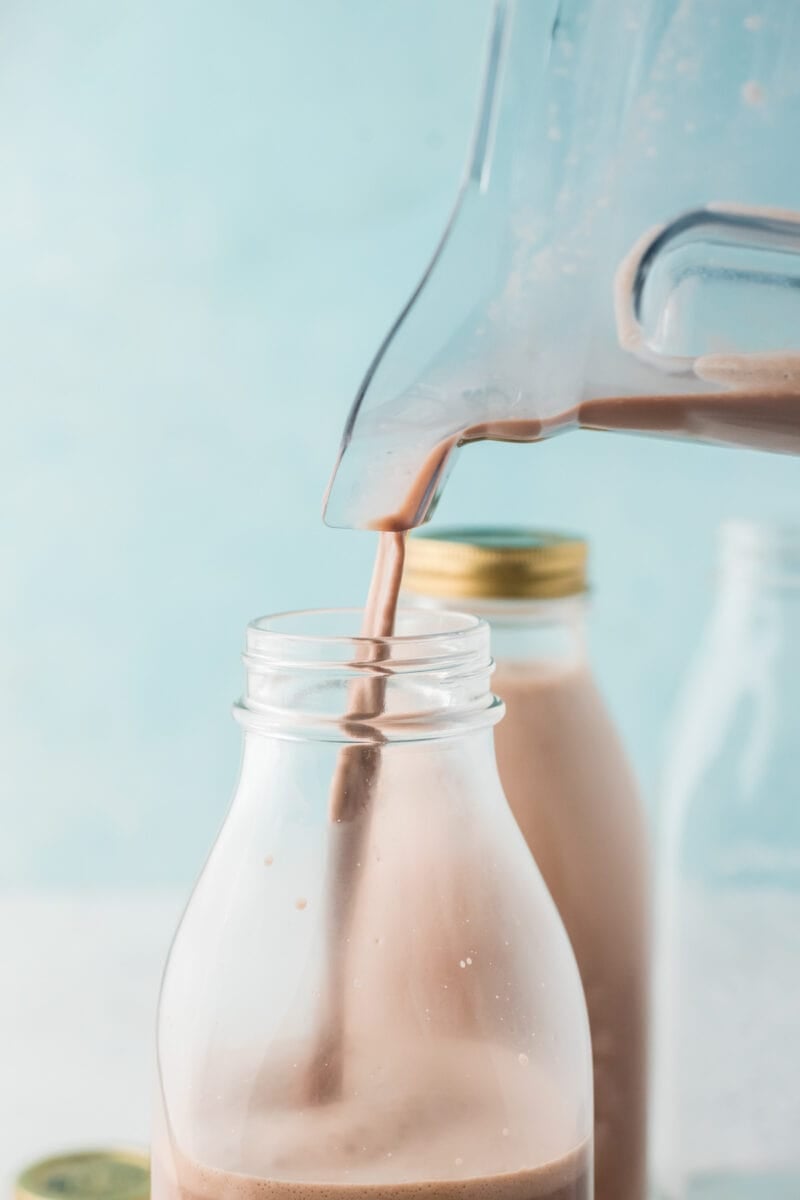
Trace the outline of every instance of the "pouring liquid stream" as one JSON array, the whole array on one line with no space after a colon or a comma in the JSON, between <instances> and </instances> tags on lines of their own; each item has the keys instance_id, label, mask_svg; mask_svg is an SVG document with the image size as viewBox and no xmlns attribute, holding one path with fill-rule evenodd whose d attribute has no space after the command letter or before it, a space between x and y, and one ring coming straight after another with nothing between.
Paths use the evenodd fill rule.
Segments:
<instances>
[{"instance_id":1,"label":"pouring liquid stream","mask_svg":"<svg viewBox=\"0 0 800 1200\"><path fill-rule=\"evenodd\" d=\"M363 662L370 664L370 671L351 685L347 713L342 722L343 733L355 736L366 734L372 741L344 746L339 752L330 790L329 813L332 825L328 912L330 917L325 946L327 956L325 1005L311 1061L305 1080L305 1100L315 1104L337 1099L340 1092L344 1062L349 933L358 901L361 860L367 845L372 812L371 796L377 784L381 761L380 739L371 723L383 713L387 681L377 667L387 650L380 642L393 636L405 554L405 533L381 533L360 633L364 641Z\"/></svg>"}]
</instances>

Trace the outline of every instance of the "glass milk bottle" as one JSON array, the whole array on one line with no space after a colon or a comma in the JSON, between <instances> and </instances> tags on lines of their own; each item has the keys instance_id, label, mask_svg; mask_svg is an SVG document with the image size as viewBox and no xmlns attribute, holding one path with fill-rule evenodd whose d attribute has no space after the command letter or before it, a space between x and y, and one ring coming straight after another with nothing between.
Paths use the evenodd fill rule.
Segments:
<instances>
[{"instance_id":1,"label":"glass milk bottle","mask_svg":"<svg viewBox=\"0 0 800 1200\"><path fill-rule=\"evenodd\" d=\"M589 1031L578 972L562 923L508 808L497 773L492 733L503 707L490 691L489 630L475 617L409 611L398 614L397 637L359 638L360 612L330 611L259 619L247 631L245 695L236 712L245 732L241 774L231 807L178 930L165 971L158 1021L159 1096L153 1155L153 1200L328 1200L535 1200L592 1200L592 1094Z\"/></svg>"},{"instance_id":2,"label":"glass milk bottle","mask_svg":"<svg viewBox=\"0 0 800 1200\"><path fill-rule=\"evenodd\" d=\"M735 522L723 528L716 599L703 643L680 705L666 772L661 814L655 1056L654 1161L658 1197L680 1200L698 1197L731 1200L792 1200L800 1194L800 778L800 531Z\"/></svg>"},{"instance_id":3,"label":"glass milk bottle","mask_svg":"<svg viewBox=\"0 0 800 1200\"><path fill-rule=\"evenodd\" d=\"M500 775L510 805L555 901L573 944L586 995L593 1044L595 1121L595 1185L597 1200L642 1200L645 1195L648 973L648 859L644 819L636 787L615 731L594 682L586 652L586 543L580 539L521 529L433 529L409 539L404 586L407 599L427 608L465 607L490 622L496 670L492 685L506 705L506 715L494 730Z\"/></svg>"}]
</instances>

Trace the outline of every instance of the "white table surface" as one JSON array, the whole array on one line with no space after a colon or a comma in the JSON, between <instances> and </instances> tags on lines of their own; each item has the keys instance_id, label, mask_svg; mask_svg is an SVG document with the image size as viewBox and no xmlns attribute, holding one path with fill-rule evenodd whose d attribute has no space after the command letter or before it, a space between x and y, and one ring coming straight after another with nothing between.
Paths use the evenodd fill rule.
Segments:
<instances>
[{"instance_id":1,"label":"white table surface","mask_svg":"<svg viewBox=\"0 0 800 1200\"><path fill-rule=\"evenodd\" d=\"M63 1150L117 1144L147 1146L154 1075L154 1019L162 966L189 889L172 892L25 893L0 896L0 948L3 984L0 988L0 1200L6 1200L17 1171L33 1159Z\"/></svg>"}]
</instances>

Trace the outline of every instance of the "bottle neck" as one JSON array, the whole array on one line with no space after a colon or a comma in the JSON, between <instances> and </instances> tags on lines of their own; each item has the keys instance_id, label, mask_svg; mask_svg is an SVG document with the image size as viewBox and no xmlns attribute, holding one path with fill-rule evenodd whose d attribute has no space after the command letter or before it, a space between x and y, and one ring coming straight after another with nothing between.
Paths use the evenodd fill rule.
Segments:
<instances>
[{"instance_id":1,"label":"bottle neck","mask_svg":"<svg viewBox=\"0 0 800 1200\"><path fill-rule=\"evenodd\" d=\"M796 659L800 656L800 531L764 526L742 522L732 522L722 528L716 598L712 618L710 642L726 655L739 656L756 652L763 661L773 660L794 668Z\"/></svg>"},{"instance_id":2,"label":"bottle neck","mask_svg":"<svg viewBox=\"0 0 800 1200\"><path fill-rule=\"evenodd\" d=\"M586 658L586 627L587 599L584 593L555 599L498 599L451 597L444 600L416 595L407 595L408 602L426 610L465 609L490 625L493 658L498 662L504 661L576 663Z\"/></svg>"},{"instance_id":3,"label":"bottle neck","mask_svg":"<svg viewBox=\"0 0 800 1200\"><path fill-rule=\"evenodd\" d=\"M494 723L502 714L502 706L490 691L491 660L488 625L475 617L445 612L398 610L395 637L369 638L358 635L362 615L358 609L284 614L260 619L248 627L244 660L247 672L245 692L234 713L248 731L283 738L363 744L425 740L457 736Z\"/></svg>"},{"instance_id":4,"label":"bottle neck","mask_svg":"<svg viewBox=\"0 0 800 1200\"><path fill-rule=\"evenodd\" d=\"M735 597L740 603L763 604L770 606L782 605L793 611L800 600L800 528L761 525L754 522L730 521L721 530L718 569L719 594L721 598Z\"/></svg>"}]
</instances>

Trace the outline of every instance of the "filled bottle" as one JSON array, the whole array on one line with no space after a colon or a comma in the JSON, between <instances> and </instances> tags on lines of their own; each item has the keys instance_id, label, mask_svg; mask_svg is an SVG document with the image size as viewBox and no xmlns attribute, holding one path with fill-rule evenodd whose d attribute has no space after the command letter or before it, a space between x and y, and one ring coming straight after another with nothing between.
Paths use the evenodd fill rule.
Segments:
<instances>
[{"instance_id":1,"label":"filled bottle","mask_svg":"<svg viewBox=\"0 0 800 1200\"><path fill-rule=\"evenodd\" d=\"M507 805L497 772L492 732L503 706L490 692L489 629L475 617L401 610L393 638L358 637L360 612L332 611L261 619L247 629L245 696L235 711L245 730L241 773L231 807L182 920L165 971L158 1020L159 1087L152 1159L154 1200L328 1199L592 1200L592 1087L589 1030L579 974L562 922Z\"/></svg>"},{"instance_id":2,"label":"filled bottle","mask_svg":"<svg viewBox=\"0 0 800 1200\"><path fill-rule=\"evenodd\" d=\"M679 706L665 773L661 810L653 1125L655 1190L663 1200L789 1200L800 1195L800 1006L800 809L797 802L800 755L797 715L800 704L800 530L731 522L723 528L716 598L706 633Z\"/></svg>"},{"instance_id":3,"label":"filled bottle","mask_svg":"<svg viewBox=\"0 0 800 1200\"><path fill-rule=\"evenodd\" d=\"M506 705L506 715L494 730L501 781L514 814L550 890L571 939L585 990L593 1043L595 1126L595 1193L598 1200L643 1200L646 1187L646 1123L648 972L648 855L644 818L634 780L589 666L585 625L587 548L584 540L522 529L433 529L409 540L403 587L406 600L428 608L463 607L490 622L496 670L492 686Z\"/></svg>"}]
</instances>

